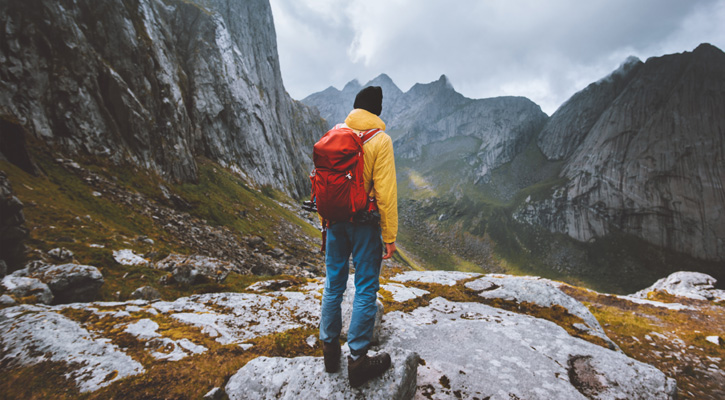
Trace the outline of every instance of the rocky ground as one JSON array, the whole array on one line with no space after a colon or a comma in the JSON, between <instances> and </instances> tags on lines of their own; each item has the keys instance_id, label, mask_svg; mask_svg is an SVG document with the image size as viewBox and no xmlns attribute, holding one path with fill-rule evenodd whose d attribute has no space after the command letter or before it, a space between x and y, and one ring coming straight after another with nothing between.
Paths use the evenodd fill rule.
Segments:
<instances>
[{"instance_id":1,"label":"rocky ground","mask_svg":"<svg viewBox=\"0 0 725 400\"><path fill-rule=\"evenodd\" d=\"M0 312L0 339L2 346L3 392L18 398L39 398L50 393L59 398L199 398L208 393L236 399L249 398L477 398L481 399L582 398L672 399L677 398L717 399L723 394L724 323L722 310L725 294L709 287L710 301L668 296L668 302L631 297L618 297L608 305L625 314L635 310L645 322L697 314L678 330L634 332L628 338L614 322L618 314L594 299L613 297L538 278L437 271L417 272L388 265L380 290L382 321L377 327L378 343L372 351L389 351L395 366L381 378L353 391L347 388L345 373L325 374L317 334L322 278L262 281L239 292L199 294L171 300L77 303L61 305L6 305ZM668 293L665 287L658 288L661 297ZM344 307L349 308L353 297L349 296ZM677 359L679 367L668 366Z\"/></svg>"}]
</instances>

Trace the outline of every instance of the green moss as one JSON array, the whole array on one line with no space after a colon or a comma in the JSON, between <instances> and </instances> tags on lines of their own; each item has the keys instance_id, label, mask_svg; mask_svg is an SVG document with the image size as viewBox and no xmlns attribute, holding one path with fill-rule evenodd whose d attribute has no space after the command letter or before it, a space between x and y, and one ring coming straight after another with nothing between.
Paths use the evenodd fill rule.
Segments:
<instances>
[{"instance_id":1,"label":"green moss","mask_svg":"<svg viewBox=\"0 0 725 400\"><path fill-rule=\"evenodd\" d=\"M191 214L207 221L213 225L229 227L241 234L252 234L264 237L268 244L278 247L288 247L289 243L279 241L275 230L285 222L291 222L294 230L300 237L315 237L320 234L313 226L302 220L295 214L276 203L282 200L289 202L293 201L282 193L267 186L262 188L261 192L251 188L245 181L209 160L201 159L197 161L199 166L199 183L187 183L173 186L174 191L192 204Z\"/></svg>"},{"instance_id":2,"label":"green moss","mask_svg":"<svg viewBox=\"0 0 725 400\"><path fill-rule=\"evenodd\" d=\"M112 250L131 249L138 254L146 255L150 262L157 262L171 253L192 254L195 250L179 244L178 238L171 235L144 210L137 206L105 195L94 195L98 185L84 179L87 173L79 173L56 161L57 155L45 145L31 140L31 154L41 173L32 175L5 161L0 161L0 168L7 174L15 193L25 205L24 213L30 234L26 244L31 248L44 252L57 247L64 247L72 251L76 262L96 266L104 276L105 282L100 291L100 300L125 300L139 286L155 286L167 300L196 293L243 290L250 284L259 280L276 278L244 277L232 272L223 283L209 282L192 286L175 285L161 286L158 279L167 274L148 265L130 266L118 264L113 257ZM189 213L212 224L228 227L239 236L258 235L264 237L268 245L281 247L291 254L309 254L319 236L317 229L280 205L277 201L293 201L279 191L268 189L266 195L252 188L245 182L219 165L207 160L200 160L199 183L169 184L157 175L130 165L112 165L107 160L78 156L75 160L80 166L106 181L100 185L106 189L109 184L130 194L137 193L161 207L174 205L163 194L160 186L164 185L170 193L191 204ZM153 240L153 244L135 240L142 235ZM34 253L30 253L31 259L37 257Z\"/></svg>"}]
</instances>

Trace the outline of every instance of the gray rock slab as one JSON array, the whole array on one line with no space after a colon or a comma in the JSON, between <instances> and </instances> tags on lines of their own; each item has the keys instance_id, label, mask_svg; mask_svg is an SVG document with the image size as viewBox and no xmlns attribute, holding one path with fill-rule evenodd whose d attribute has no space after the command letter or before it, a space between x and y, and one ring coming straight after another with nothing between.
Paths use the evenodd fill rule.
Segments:
<instances>
[{"instance_id":1,"label":"gray rock slab","mask_svg":"<svg viewBox=\"0 0 725 400\"><path fill-rule=\"evenodd\" d=\"M587 326L579 328L606 341L613 348L619 349L615 343L610 340L597 320L587 307L575 299L569 296L553 285L547 280L535 277L500 275L487 275L464 285L468 288L477 291L479 296L489 299L495 298L512 301L519 303L526 302L532 303L542 307L563 306L571 315L581 318Z\"/></svg>"},{"instance_id":2,"label":"gray rock slab","mask_svg":"<svg viewBox=\"0 0 725 400\"><path fill-rule=\"evenodd\" d=\"M419 308L410 313L392 312L386 315L383 324L382 338L386 346L398 347L419 353L423 364L419 369L417 397L436 399L460 398L521 399L675 399L676 383L654 367L629 358L625 355L570 336L564 329L551 322L494 308L480 303L456 303L435 297L428 306ZM592 391L584 382L597 382Z\"/></svg>"},{"instance_id":3,"label":"gray rock slab","mask_svg":"<svg viewBox=\"0 0 725 400\"><path fill-rule=\"evenodd\" d=\"M25 297L35 295L39 302L46 304L52 303L54 297L49 287L44 283L37 279L18 275L14 273L13 274L5 276L2 281L2 285L11 293L17 297Z\"/></svg>"},{"instance_id":4,"label":"gray rock slab","mask_svg":"<svg viewBox=\"0 0 725 400\"><path fill-rule=\"evenodd\" d=\"M704 300L725 301L725 290L715 289L714 286L717 281L714 277L700 272L679 271L657 281L651 286L636 293L630 296L646 299L648 293L656 290L668 292L673 295L700 300Z\"/></svg>"},{"instance_id":5,"label":"gray rock slab","mask_svg":"<svg viewBox=\"0 0 725 400\"><path fill-rule=\"evenodd\" d=\"M0 296L0 305L4 306L8 306L13 305L16 303L14 299L10 296L6 294L2 294L4 295Z\"/></svg>"},{"instance_id":6,"label":"gray rock slab","mask_svg":"<svg viewBox=\"0 0 725 400\"><path fill-rule=\"evenodd\" d=\"M43 361L66 362L70 371L65 376L75 381L81 392L90 392L110 384L117 380L145 372L142 365L121 351L106 339L98 338L75 322L45 307L23 305L0 310L0 343L3 349L2 365L19 366L32 365Z\"/></svg>"},{"instance_id":7,"label":"gray rock slab","mask_svg":"<svg viewBox=\"0 0 725 400\"><path fill-rule=\"evenodd\" d=\"M196 295L178 299L172 302L158 301L152 304L156 310L169 315L180 322L199 327L206 334L223 344L241 344L252 338L302 327L315 327L319 326L320 302L316 292L271 292L263 294L243 293L219 293Z\"/></svg>"},{"instance_id":8,"label":"gray rock slab","mask_svg":"<svg viewBox=\"0 0 725 400\"><path fill-rule=\"evenodd\" d=\"M406 282L415 281L423 283L432 283L453 286L459 281L472 278L482 274L454 271L406 271L390 279L390 280L398 282Z\"/></svg>"},{"instance_id":9,"label":"gray rock slab","mask_svg":"<svg viewBox=\"0 0 725 400\"><path fill-rule=\"evenodd\" d=\"M283 399L287 400L308 399L327 399L331 400L356 399L411 399L415 393L417 379L418 355L414 352L391 348L385 349L391 356L393 366L379 378L374 379L355 389L350 387L347 374L347 357L343 357L340 373L326 373L322 357L277 358L261 357L252 360L231 377L226 386L225 391L231 400L252 399Z\"/></svg>"}]
</instances>

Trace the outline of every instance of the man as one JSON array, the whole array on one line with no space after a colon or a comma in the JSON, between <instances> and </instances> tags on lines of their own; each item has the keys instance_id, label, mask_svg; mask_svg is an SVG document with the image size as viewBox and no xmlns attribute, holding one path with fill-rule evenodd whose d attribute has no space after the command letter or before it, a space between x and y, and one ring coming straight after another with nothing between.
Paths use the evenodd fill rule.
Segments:
<instances>
[{"instance_id":1,"label":"man","mask_svg":"<svg viewBox=\"0 0 725 400\"><path fill-rule=\"evenodd\" d=\"M349 259L351 255L355 269L355 286L356 290L347 342L351 353L348 357L348 375L351 386L357 387L369 380L383 374L392 365L389 354L381 353L373 357L367 355L373 333L377 308L376 303L382 259L389 259L396 250L397 220L397 188L392 139L384 132L385 123L378 117L382 110L382 88L375 86L362 89L355 98L354 107L345 120L345 125L361 137L364 131L377 128L379 132L364 144L364 183L366 192L374 196L380 215L380 223L337 222L330 225L327 232L326 269L327 273L322 302L320 335L327 372L337 372L340 367L341 304L349 274Z\"/></svg>"}]
</instances>

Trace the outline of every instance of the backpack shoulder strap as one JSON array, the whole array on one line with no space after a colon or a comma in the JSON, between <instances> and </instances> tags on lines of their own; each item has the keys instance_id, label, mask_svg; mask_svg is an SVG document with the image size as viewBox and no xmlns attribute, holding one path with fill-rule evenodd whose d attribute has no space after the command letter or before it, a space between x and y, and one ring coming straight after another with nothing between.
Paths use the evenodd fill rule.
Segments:
<instances>
[{"instance_id":1,"label":"backpack shoulder strap","mask_svg":"<svg viewBox=\"0 0 725 400\"><path fill-rule=\"evenodd\" d=\"M371 129L364 132L362 138L361 138L364 145L366 143L374 137L379 133L381 132L381 130L376 128L375 129Z\"/></svg>"}]
</instances>

